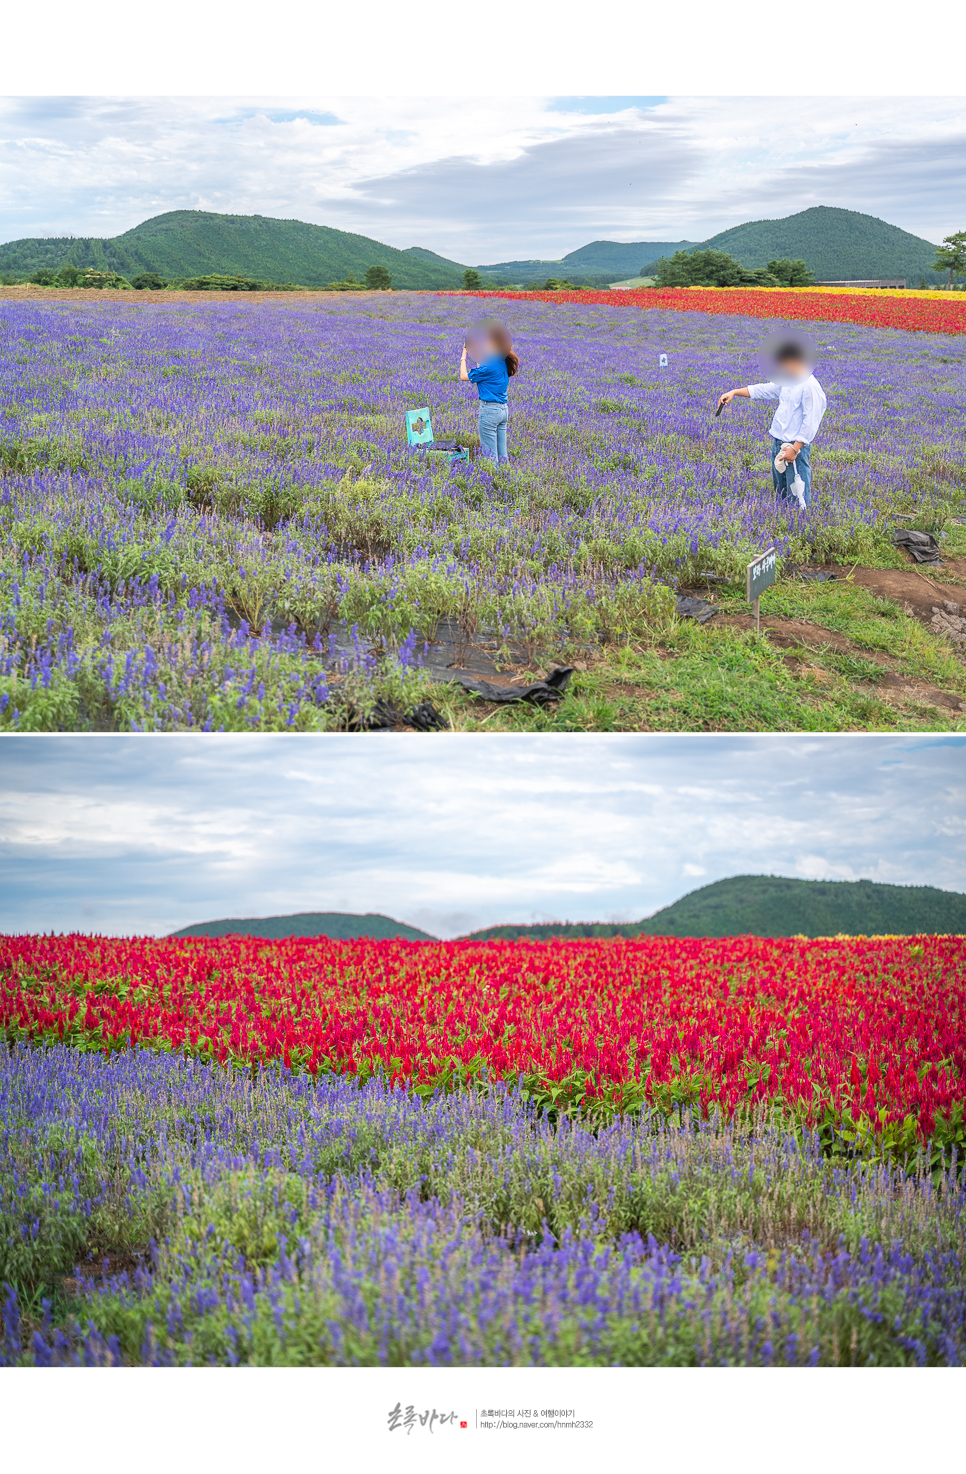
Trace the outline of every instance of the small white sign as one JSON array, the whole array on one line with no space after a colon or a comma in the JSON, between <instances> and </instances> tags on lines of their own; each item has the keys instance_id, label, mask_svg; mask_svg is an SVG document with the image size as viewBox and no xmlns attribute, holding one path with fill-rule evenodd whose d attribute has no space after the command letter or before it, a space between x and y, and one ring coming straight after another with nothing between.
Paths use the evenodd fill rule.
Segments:
<instances>
[{"instance_id":1,"label":"small white sign","mask_svg":"<svg viewBox=\"0 0 966 1474\"><path fill-rule=\"evenodd\" d=\"M668 367L668 358L667 354L663 353L659 355L659 367L664 368Z\"/></svg>"},{"instance_id":2,"label":"small white sign","mask_svg":"<svg viewBox=\"0 0 966 1474\"><path fill-rule=\"evenodd\" d=\"M774 584L776 579L777 563L776 551L774 546L747 565L746 576L746 593L749 601L755 601L764 590Z\"/></svg>"}]
</instances>

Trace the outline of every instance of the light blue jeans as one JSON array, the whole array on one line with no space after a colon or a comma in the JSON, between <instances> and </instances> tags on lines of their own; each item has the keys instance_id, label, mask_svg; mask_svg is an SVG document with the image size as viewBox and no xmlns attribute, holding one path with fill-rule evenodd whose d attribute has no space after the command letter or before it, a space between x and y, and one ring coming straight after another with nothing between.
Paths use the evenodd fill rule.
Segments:
<instances>
[{"instance_id":1,"label":"light blue jeans","mask_svg":"<svg viewBox=\"0 0 966 1474\"><path fill-rule=\"evenodd\" d=\"M481 401L479 412L479 430L482 454L488 459L504 464L508 463L506 436L508 420L508 405L486 401Z\"/></svg>"},{"instance_id":2,"label":"light blue jeans","mask_svg":"<svg viewBox=\"0 0 966 1474\"><path fill-rule=\"evenodd\" d=\"M788 501L797 507L798 503L791 489L791 484L795 478L795 466L804 485L804 498L806 507L810 505L811 495L810 444L805 444L799 452L794 463L780 474L775 467L774 461L781 450L783 442L773 437L771 443L772 471L774 488L781 500Z\"/></svg>"}]
</instances>

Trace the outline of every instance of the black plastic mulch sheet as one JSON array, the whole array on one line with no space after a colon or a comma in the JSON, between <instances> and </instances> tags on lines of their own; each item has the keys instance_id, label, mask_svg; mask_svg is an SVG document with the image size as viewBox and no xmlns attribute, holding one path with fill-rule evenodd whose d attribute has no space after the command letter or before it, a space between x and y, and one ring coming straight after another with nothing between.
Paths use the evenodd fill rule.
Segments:
<instances>
[{"instance_id":1,"label":"black plastic mulch sheet","mask_svg":"<svg viewBox=\"0 0 966 1474\"><path fill-rule=\"evenodd\" d=\"M497 685L487 681L453 673L439 674L437 679L455 683L491 703L504 704L525 701L542 707L562 699L574 668L568 667L554 669L546 678L527 687ZM345 730L352 732L392 731L406 725L425 732L449 730L449 723L430 701L425 701L408 710L400 710L380 697L369 712L364 714L350 704L345 707Z\"/></svg>"},{"instance_id":2,"label":"black plastic mulch sheet","mask_svg":"<svg viewBox=\"0 0 966 1474\"><path fill-rule=\"evenodd\" d=\"M452 462L467 461L471 458L469 448L462 445L458 440L436 440L418 448L426 452L447 455Z\"/></svg>"},{"instance_id":3,"label":"black plastic mulch sheet","mask_svg":"<svg viewBox=\"0 0 966 1474\"><path fill-rule=\"evenodd\" d=\"M408 711L400 711L380 697L369 713L364 716L353 710L347 711L346 730L351 732L376 731L394 731L402 724L427 732L449 730L449 725L444 716L429 702L423 702Z\"/></svg>"},{"instance_id":4,"label":"black plastic mulch sheet","mask_svg":"<svg viewBox=\"0 0 966 1474\"><path fill-rule=\"evenodd\" d=\"M404 721L418 730L423 732L449 730L449 724L444 716L438 712L434 705L428 701L424 701L404 714Z\"/></svg>"},{"instance_id":5,"label":"black plastic mulch sheet","mask_svg":"<svg viewBox=\"0 0 966 1474\"><path fill-rule=\"evenodd\" d=\"M545 706L559 700L563 697L573 671L572 667L554 669L546 678L527 687L497 685L487 681L451 673L445 678L459 684L466 690L475 693L486 701L501 704L523 701L540 706Z\"/></svg>"},{"instance_id":6,"label":"black plastic mulch sheet","mask_svg":"<svg viewBox=\"0 0 966 1474\"><path fill-rule=\"evenodd\" d=\"M916 563L932 564L941 566L939 545L933 535L922 531L910 529L900 529L895 532L893 541L896 546L904 548L909 552Z\"/></svg>"},{"instance_id":7,"label":"black plastic mulch sheet","mask_svg":"<svg viewBox=\"0 0 966 1474\"><path fill-rule=\"evenodd\" d=\"M702 623L706 622L719 612L717 607L699 598L691 596L680 596L676 602L676 613L681 617L692 618Z\"/></svg>"}]
</instances>

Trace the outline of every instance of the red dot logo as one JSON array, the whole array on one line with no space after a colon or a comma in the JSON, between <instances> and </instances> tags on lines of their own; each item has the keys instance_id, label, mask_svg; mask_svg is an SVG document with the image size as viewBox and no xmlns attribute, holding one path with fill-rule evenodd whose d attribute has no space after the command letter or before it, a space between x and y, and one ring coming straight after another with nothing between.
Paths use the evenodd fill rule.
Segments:
<instances>
[{"instance_id":1,"label":"red dot logo","mask_svg":"<svg viewBox=\"0 0 966 1474\"><path fill-rule=\"evenodd\" d=\"M461 1429L465 1429L469 1426L466 1420L461 1420L460 1425Z\"/></svg>"}]
</instances>

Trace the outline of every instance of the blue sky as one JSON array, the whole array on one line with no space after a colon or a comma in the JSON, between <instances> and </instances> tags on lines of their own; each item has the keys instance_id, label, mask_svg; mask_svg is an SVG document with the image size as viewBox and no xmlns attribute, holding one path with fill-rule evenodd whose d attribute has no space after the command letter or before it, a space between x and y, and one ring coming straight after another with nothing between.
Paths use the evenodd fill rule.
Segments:
<instances>
[{"instance_id":1,"label":"blue sky","mask_svg":"<svg viewBox=\"0 0 966 1474\"><path fill-rule=\"evenodd\" d=\"M966 192L966 99L935 97L340 97L0 97L0 241L35 235L114 235L169 209L190 208L295 218L358 232L400 247L420 245L471 265L529 257L553 259L592 240L700 240L744 220L784 216L818 203L869 212L935 242L963 224L959 211Z\"/></svg>"},{"instance_id":2,"label":"blue sky","mask_svg":"<svg viewBox=\"0 0 966 1474\"><path fill-rule=\"evenodd\" d=\"M7 738L0 747L0 930L160 934L203 919L314 910L379 911L445 936L500 921L638 919L708 881L745 872L966 888L966 739L880 736L450 736L429 737L61 736Z\"/></svg>"}]
</instances>

